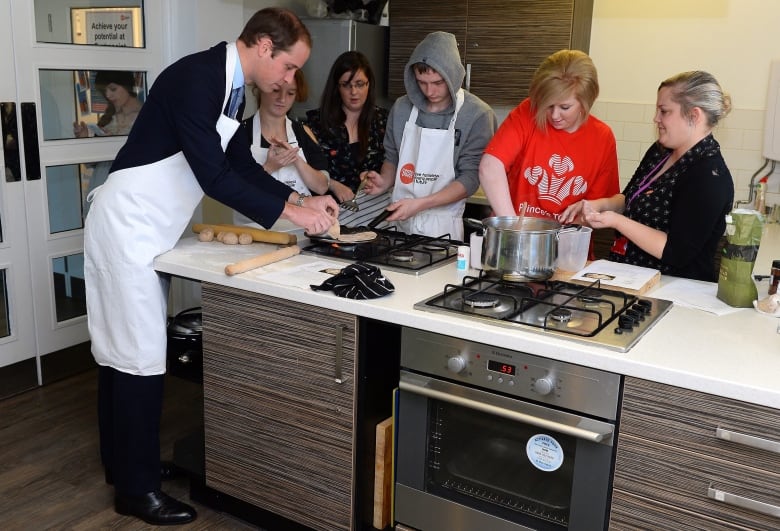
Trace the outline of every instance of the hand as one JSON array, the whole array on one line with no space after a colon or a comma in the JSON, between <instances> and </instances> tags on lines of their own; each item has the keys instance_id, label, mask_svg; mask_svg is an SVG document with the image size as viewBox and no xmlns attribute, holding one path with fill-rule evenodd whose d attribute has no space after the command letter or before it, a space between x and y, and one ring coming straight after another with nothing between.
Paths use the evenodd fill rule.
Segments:
<instances>
[{"instance_id":1,"label":"hand","mask_svg":"<svg viewBox=\"0 0 780 531\"><path fill-rule=\"evenodd\" d=\"M602 212L598 212L591 209L584 217L588 224L593 228L597 229L615 227L619 219L624 216L613 211L606 210Z\"/></svg>"},{"instance_id":2,"label":"hand","mask_svg":"<svg viewBox=\"0 0 780 531\"><path fill-rule=\"evenodd\" d=\"M339 206L331 195L323 195L321 196L315 196L307 197L304 201L304 207L312 209L329 214L336 219L339 213Z\"/></svg>"},{"instance_id":3,"label":"hand","mask_svg":"<svg viewBox=\"0 0 780 531\"><path fill-rule=\"evenodd\" d=\"M330 189L336 199L339 203L350 200L355 196L354 192L347 186L337 181L332 179L330 185Z\"/></svg>"},{"instance_id":4,"label":"hand","mask_svg":"<svg viewBox=\"0 0 780 531\"><path fill-rule=\"evenodd\" d=\"M559 221L564 224L578 223L582 223L584 220L583 215L583 209L586 202L585 200L581 200L568 206L559 217Z\"/></svg>"},{"instance_id":5,"label":"hand","mask_svg":"<svg viewBox=\"0 0 780 531\"><path fill-rule=\"evenodd\" d=\"M317 196L304 198L304 206L300 207L291 203L286 203L281 217L289 220L301 227L309 234L324 234L337 220L338 206L333 198L329 196Z\"/></svg>"},{"instance_id":6,"label":"hand","mask_svg":"<svg viewBox=\"0 0 780 531\"><path fill-rule=\"evenodd\" d=\"M274 142L268 150L268 155L264 166L267 172L271 173L281 168L295 163L299 158L299 148L291 146L285 142L281 144Z\"/></svg>"},{"instance_id":7,"label":"hand","mask_svg":"<svg viewBox=\"0 0 780 531\"><path fill-rule=\"evenodd\" d=\"M387 210L389 210L393 213L387 218L387 221L403 221L412 217L422 210L421 202L419 199L409 198L405 198L388 205Z\"/></svg>"},{"instance_id":8,"label":"hand","mask_svg":"<svg viewBox=\"0 0 780 531\"><path fill-rule=\"evenodd\" d=\"M89 137L89 131L87 126L85 122L81 121L82 122L73 122L73 132L76 137L81 138Z\"/></svg>"},{"instance_id":9,"label":"hand","mask_svg":"<svg viewBox=\"0 0 780 531\"><path fill-rule=\"evenodd\" d=\"M366 194L373 195L377 195L382 193L386 191L387 187L383 181L381 174L373 170L367 172L364 178L367 182L363 190Z\"/></svg>"}]
</instances>

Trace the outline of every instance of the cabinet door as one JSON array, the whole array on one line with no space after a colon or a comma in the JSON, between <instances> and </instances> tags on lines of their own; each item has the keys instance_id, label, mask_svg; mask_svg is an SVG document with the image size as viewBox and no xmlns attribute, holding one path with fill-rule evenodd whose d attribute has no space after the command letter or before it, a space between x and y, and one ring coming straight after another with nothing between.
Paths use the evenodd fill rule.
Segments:
<instances>
[{"instance_id":1,"label":"cabinet door","mask_svg":"<svg viewBox=\"0 0 780 531\"><path fill-rule=\"evenodd\" d=\"M408 0L394 0L390 6L389 94L393 98L404 94L403 77L404 68L414 48L427 33L438 30L454 33L458 41L461 57L469 73L463 86L491 105L515 105L526 97L530 80L539 63L550 54L563 48L575 48L588 52L593 0L547 0L543 2L524 0L470 0L419 2Z\"/></svg>"},{"instance_id":2,"label":"cabinet door","mask_svg":"<svg viewBox=\"0 0 780 531\"><path fill-rule=\"evenodd\" d=\"M203 284L204 403L206 470L206 484L212 488L309 527L322 530L351 529L353 505L352 493L353 471L356 317L276 298L211 284Z\"/></svg>"},{"instance_id":3,"label":"cabinet door","mask_svg":"<svg viewBox=\"0 0 780 531\"><path fill-rule=\"evenodd\" d=\"M626 378L617 449L611 525L622 530L627 521L653 529L743 529L777 529L780 524L780 500L777 489L780 479L778 456L780 445L780 411L747 403L633 378Z\"/></svg>"},{"instance_id":4,"label":"cabinet door","mask_svg":"<svg viewBox=\"0 0 780 531\"><path fill-rule=\"evenodd\" d=\"M492 105L516 105L527 96L531 79L540 62L553 52L571 47L574 0L546 0L542 2L519 1L501 2L499 7L494 0L469 0L465 61L470 77L469 90Z\"/></svg>"},{"instance_id":5,"label":"cabinet door","mask_svg":"<svg viewBox=\"0 0 780 531\"><path fill-rule=\"evenodd\" d=\"M456 37L461 58L465 57L466 25L468 10L468 0L394 0L389 3L390 29L390 42L388 58L388 96L392 101L405 94L404 79L405 67L414 49L427 34L433 31L444 31L453 33Z\"/></svg>"}]
</instances>

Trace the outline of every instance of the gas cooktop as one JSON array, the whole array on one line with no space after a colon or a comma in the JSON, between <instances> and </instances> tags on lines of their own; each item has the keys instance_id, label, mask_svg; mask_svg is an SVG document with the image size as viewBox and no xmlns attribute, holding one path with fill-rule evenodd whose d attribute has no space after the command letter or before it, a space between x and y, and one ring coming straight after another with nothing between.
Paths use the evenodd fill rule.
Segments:
<instances>
[{"instance_id":1,"label":"gas cooktop","mask_svg":"<svg viewBox=\"0 0 780 531\"><path fill-rule=\"evenodd\" d=\"M371 241L355 243L312 241L301 249L304 254L324 256L350 262L361 261L394 271L415 274L419 274L453 262L457 259L457 248L461 243L446 236L434 237L419 235L411 235L392 229L372 229L378 236Z\"/></svg>"},{"instance_id":2,"label":"gas cooktop","mask_svg":"<svg viewBox=\"0 0 780 531\"><path fill-rule=\"evenodd\" d=\"M597 345L624 352L630 349L672 306L672 301L637 296L615 290L602 288L598 280L587 286L561 281L529 282L512 282L484 276L466 276L460 284L447 284L442 292L414 305L418 310L451 314L468 319L475 319L500 326L511 327Z\"/></svg>"}]
</instances>

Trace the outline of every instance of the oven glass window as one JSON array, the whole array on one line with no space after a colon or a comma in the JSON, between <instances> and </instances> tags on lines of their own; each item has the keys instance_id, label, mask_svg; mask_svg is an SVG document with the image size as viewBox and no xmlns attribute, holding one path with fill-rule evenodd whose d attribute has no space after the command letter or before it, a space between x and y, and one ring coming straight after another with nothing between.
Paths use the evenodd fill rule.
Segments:
<instances>
[{"instance_id":1,"label":"oven glass window","mask_svg":"<svg viewBox=\"0 0 780 531\"><path fill-rule=\"evenodd\" d=\"M540 428L443 402L430 400L426 481L426 490L446 498L518 523L532 521L535 529L547 529L556 530L568 527L577 442L573 437L553 432L546 432Z\"/></svg>"}]
</instances>

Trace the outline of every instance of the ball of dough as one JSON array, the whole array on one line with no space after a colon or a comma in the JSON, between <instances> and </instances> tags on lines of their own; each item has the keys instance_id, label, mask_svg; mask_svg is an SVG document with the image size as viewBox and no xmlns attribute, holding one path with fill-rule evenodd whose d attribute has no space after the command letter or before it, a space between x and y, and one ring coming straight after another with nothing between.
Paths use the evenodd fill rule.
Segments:
<instances>
[{"instance_id":1,"label":"ball of dough","mask_svg":"<svg viewBox=\"0 0 780 531\"><path fill-rule=\"evenodd\" d=\"M242 245L247 245L252 243L253 239L251 235L247 233L240 233L238 237L238 243Z\"/></svg>"},{"instance_id":2,"label":"ball of dough","mask_svg":"<svg viewBox=\"0 0 780 531\"><path fill-rule=\"evenodd\" d=\"M219 231L216 235L215 237L216 241L221 242L222 242L224 237L226 233L223 231Z\"/></svg>"},{"instance_id":3,"label":"ball of dough","mask_svg":"<svg viewBox=\"0 0 780 531\"><path fill-rule=\"evenodd\" d=\"M237 244L239 239L237 234L236 234L232 232L228 232L223 235L222 242L224 244L230 245L234 245Z\"/></svg>"},{"instance_id":4,"label":"ball of dough","mask_svg":"<svg viewBox=\"0 0 780 531\"><path fill-rule=\"evenodd\" d=\"M201 230L198 236L199 241L204 242L209 242L213 241L214 237L214 233L212 229L210 228L206 228L202 230Z\"/></svg>"}]
</instances>

